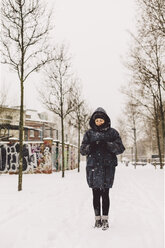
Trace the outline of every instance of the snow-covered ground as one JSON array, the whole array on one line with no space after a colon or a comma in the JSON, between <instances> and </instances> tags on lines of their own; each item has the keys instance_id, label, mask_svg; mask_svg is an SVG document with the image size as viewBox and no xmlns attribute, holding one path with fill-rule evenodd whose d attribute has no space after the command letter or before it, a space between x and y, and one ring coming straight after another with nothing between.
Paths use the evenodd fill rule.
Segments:
<instances>
[{"instance_id":1,"label":"snow-covered ground","mask_svg":"<svg viewBox=\"0 0 165 248\"><path fill-rule=\"evenodd\" d=\"M102 247L123 248L163 248L163 229L164 225L163 208L163 198L164 178L163 171L152 166L139 167L135 170L132 166L126 167L120 164L117 168L115 182L113 187L110 191L111 204L110 215L109 214L110 228L106 231L93 228L94 222L94 212L92 206L92 193L86 184L85 169L84 161L81 165L81 173L77 173L77 170L70 171L66 171L65 178L61 178L61 173L55 173L50 175L40 174L23 176L23 191L17 192L17 183L18 177L15 175L0 175L0 248L98 248Z\"/></svg>"}]
</instances>

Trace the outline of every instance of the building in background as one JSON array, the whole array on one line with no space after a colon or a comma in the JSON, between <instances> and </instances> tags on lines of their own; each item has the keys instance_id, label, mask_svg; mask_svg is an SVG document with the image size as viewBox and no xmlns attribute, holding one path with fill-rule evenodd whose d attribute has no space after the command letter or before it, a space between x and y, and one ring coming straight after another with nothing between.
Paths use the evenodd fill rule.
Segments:
<instances>
[{"instance_id":1,"label":"building in background","mask_svg":"<svg viewBox=\"0 0 165 248\"><path fill-rule=\"evenodd\" d=\"M52 140L57 140L61 141L61 123L60 118L56 115L55 115L48 111L46 112L38 112L37 110L29 109L25 109L24 107L24 140L27 141L42 141L43 139L48 137L54 139ZM20 111L19 107L0 106L0 141L8 141L10 137L11 138L14 137L19 139L19 119ZM65 137L64 142L72 144L77 145L77 129L74 125L69 123L69 119L68 117L65 121Z\"/></svg>"},{"instance_id":2,"label":"building in background","mask_svg":"<svg viewBox=\"0 0 165 248\"><path fill-rule=\"evenodd\" d=\"M59 135L58 127L58 123L55 123L57 122L51 120L50 117L47 112L44 112L40 113L36 110L28 109L26 110L25 119L25 127L31 127L31 129L26 129L25 134L25 140L28 141L36 141L43 140L43 138L49 137L55 140L57 140Z\"/></svg>"},{"instance_id":3,"label":"building in background","mask_svg":"<svg viewBox=\"0 0 165 248\"><path fill-rule=\"evenodd\" d=\"M27 141L41 141L43 138L48 137L55 139L58 139L58 133L57 124L51 120L49 120L48 113L44 112L45 113L39 113L38 111L34 110L25 109L24 112L24 140ZM8 138L14 137L19 139L19 119L20 111L19 107L0 106L0 140L2 141L6 141L10 139Z\"/></svg>"},{"instance_id":4,"label":"building in background","mask_svg":"<svg viewBox=\"0 0 165 248\"><path fill-rule=\"evenodd\" d=\"M1 106L0 109L0 140L4 140L5 141L9 139L10 137L14 137L19 138L19 115L20 111L19 107L13 107L5 106ZM25 117L25 111L24 113L24 119Z\"/></svg>"}]
</instances>

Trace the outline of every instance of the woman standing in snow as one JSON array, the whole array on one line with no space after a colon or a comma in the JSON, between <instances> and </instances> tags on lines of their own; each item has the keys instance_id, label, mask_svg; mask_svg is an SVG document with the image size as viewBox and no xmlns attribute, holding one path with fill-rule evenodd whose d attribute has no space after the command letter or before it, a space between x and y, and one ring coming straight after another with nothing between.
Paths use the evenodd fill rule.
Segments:
<instances>
[{"instance_id":1,"label":"woman standing in snow","mask_svg":"<svg viewBox=\"0 0 165 248\"><path fill-rule=\"evenodd\" d=\"M109 196L109 188L111 188L113 184L115 172L115 168L117 165L117 159L116 155L123 153L125 149L120 138L119 133L115 129L111 128L111 124L110 119L103 108L99 107L92 115L89 124L91 128L85 133L80 149L80 154L87 156L87 167L86 165L87 180L89 187L92 188L93 196L93 204L95 215L95 227L102 227L103 230L105 230L109 227L108 220L108 216L110 203ZM100 199L102 196L102 217L101 212Z\"/></svg>"}]
</instances>

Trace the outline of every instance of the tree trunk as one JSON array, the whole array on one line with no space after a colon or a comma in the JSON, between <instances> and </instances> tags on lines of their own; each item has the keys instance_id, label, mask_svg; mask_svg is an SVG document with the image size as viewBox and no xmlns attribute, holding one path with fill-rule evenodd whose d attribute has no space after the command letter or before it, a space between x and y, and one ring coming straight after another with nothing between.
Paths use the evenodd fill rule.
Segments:
<instances>
[{"instance_id":1,"label":"tree trunk","mask_svg":"<svg viewBox=\"0 0 165 248\"><path fill-rule=\"evenodd\" d=\"M164 155L165 146L165 121L164 117L163 104L162 98L161 87L161 81L160 76L161 78L160 71L158 56L158 52L156 53L157 57L156 55L157 61L157 75L158 81L157 79L158 87L159 102L160 116L161 122L162 134L163 138L162 139L162 152L164 156L165 154ZM157 52L157 48L156 46L156 50Z\"/></svg>"},{"instance_id":2,"label":"tree trunk","mask_svg":"<svg viewBox=\"0 0 165 248\"><path fill-rule=\"evenodd\" d=\"M156 134L157 142L158 150L160 165L160 169L164 168L163 167L162 160L161 147L160 140L159 129L158 116L157 112L158 112L156 107L155 98L153 95L154 110L155 116L155 122Z\"/></svg>"},{"instance_id":3,"label":"tree trunk","mask_svg":"<svg viewBox=\"0 0 165 248\"><path fill-rule=\"evenodd\" d=\"M24 115L24 79L24 23L22 11L22 3L23 2L19 1L19 4L21 16L21 74L20 78L21 96L20 113L20 118L19 135L19 169L18 186L18 191L21 191L22 189L22 179L23 161L23 132L24 118L23 114Z\"/></svg>"},{"instance_id":4,"label":"tree trunk","mask_svg":"<svg viewBox=\"0 0 165 248\"><path fill-rule=\"evenodd\" d=\"M137 156L137 148L136 135L136 127L134 130L134 134L135 148L135 167L136 169L137 161L138 161Z\"/></svg>"},{"instance_id":5,"label":"tree trunk","mask_svg":"<svg viewBox=\"0 0 165 248\"><path fill-rule=\"evenodd\" d=\"M65 168L65 164L64 149L64 120L62 115L61 120L61 128L62 142L62 177L64 177Z\"/></svg>"},{"instance_id":6,"label":"tree trunk","mask_svg":"<svg viewBox=\"0 0 165 248\"><path fill-rule=\"evenodd\" d=\"M133 121L134 123L134 128L132 128L132 129L134 133L134 161L135 159L134 166L136 170L137 160L137 147L136 134L135 121Z\"/></svg>"},{"instance_id":7,"label":"tree trunk","mask_svg":"<svg viewBox=\"0 0 165 248\"><path fill-rule=\"evenodd\" d=\"M159 129L157 121L156 122L156 132L157 142L159 157L160 165L160 169L163 169L162 159L161 148L160 142Z\"/></svg>"},{"instance_id":8,"label":"tree trunk","mask_svg":"<svg viewBox=\"0 0 165 248\"><path fill-rule=\"evenodd\" d=\"M21 191L22 189L22 178L23 162L23 129L24 117L23 119L24 112L24 108L23 104L24 98L24 89L23 82L21 82L21 99L20 114L20 118L19 135L19 169L18 186L18 191Z\"/></svg>"},{"instance_id":9,"label":"tree trunk","mask_svg":"<svg viewBox=\"0 0 165 248\"><path fill-rule=\"evenodd\" d=\"M78 123L78 172L80 172L80 123Z\"/></svg>"},{"instance_id":10,"label":"tree trunk","mask_svg":"<svg viewBox=\"0 0 165 248\"><path fill-rule=\"evenodd\" d=\"M59 142L56 142L56 170L59 171L59 165L58 161L59 153Z\"/></svg>"},{"instance_id":11,"label":"tree trunk","mask_svg":"<svg viewBox=\"0 0 165 248\"><path fill-rule=\"evenodd\" d=\"M165 122L163 109L163 105L161 95L160 93L160 110L161 122L162 136L162 153L164 157L165 155Z\"/></svg>"}]
</instances>

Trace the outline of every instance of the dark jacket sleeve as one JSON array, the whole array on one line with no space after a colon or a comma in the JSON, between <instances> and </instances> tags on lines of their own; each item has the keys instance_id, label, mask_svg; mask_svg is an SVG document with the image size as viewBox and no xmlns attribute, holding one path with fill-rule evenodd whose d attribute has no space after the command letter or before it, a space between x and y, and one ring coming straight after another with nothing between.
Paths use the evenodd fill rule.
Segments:
<instances>
[{"instance_id":1,"label":"dark jacket sleeve","mask_svg":"<svg viewBox=\"0 0 165 248\"><path fill-rule=\"evenodd\" d=\"M80 147L80 151L81 155L85 155L85 156L89 154L90 152L90 147L88 135L88 130L84 135L81 146Z\"/></svg>"},{"instance_id":2,"label":"dark jacket sleeve","mask_svg":"<svg viewBox=\"0 0 165 248\"><path fill-rule=\"evenodd\" d=\"M114 129L112 129L112 139L113 141L111 142L107 142L107 147L108 151L109 151L115 154L116 155L118 155L124 152L125 148L123 144L120 136L118 132Z\"/></svg>"}]
</instances>

